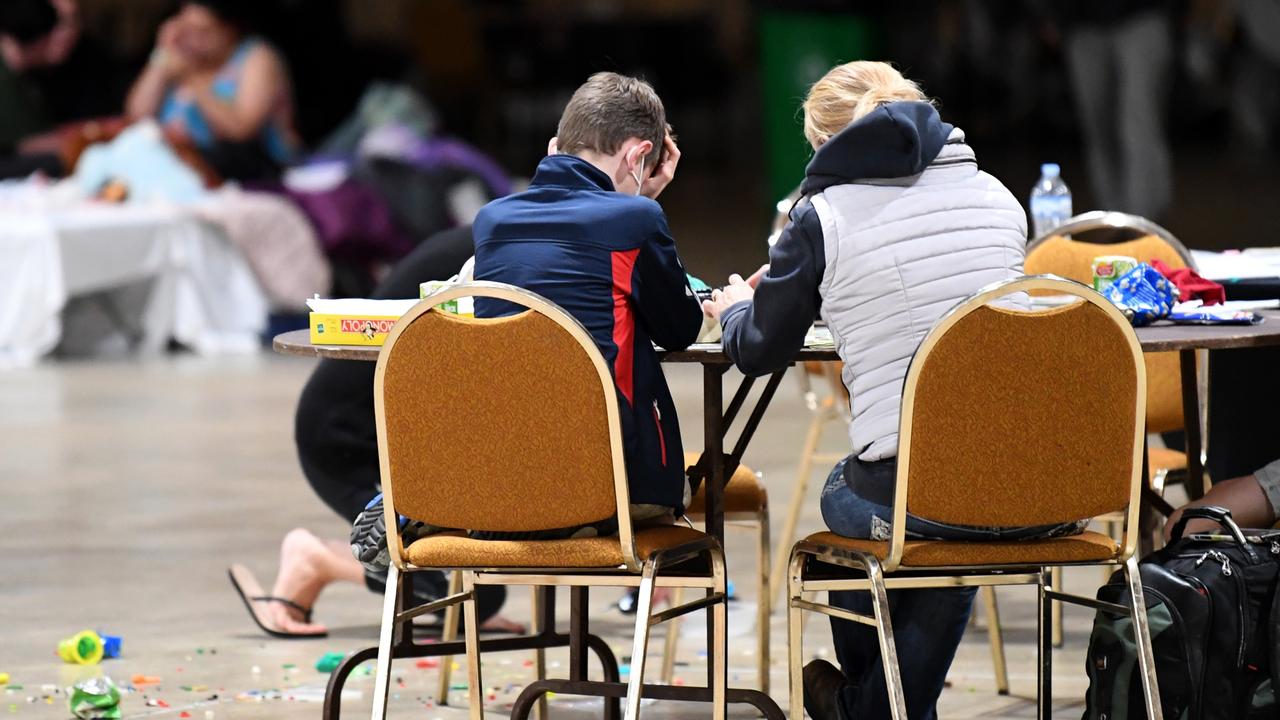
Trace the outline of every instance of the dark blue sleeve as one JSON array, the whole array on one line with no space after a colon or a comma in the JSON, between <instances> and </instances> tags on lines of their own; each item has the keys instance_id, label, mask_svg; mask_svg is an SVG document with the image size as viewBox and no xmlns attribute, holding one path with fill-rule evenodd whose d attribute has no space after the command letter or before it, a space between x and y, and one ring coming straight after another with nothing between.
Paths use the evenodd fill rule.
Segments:
<instances>
[{"instance_id":1,"label":"dark blue sleeve","mask_svg":"<svg viewBox=\"0 0 1280 720\"><path fill-rule=\"evenodd\" d=\"M689 286L685 270L678 254L664 215L655 203L651 229L641 246L637 260L632 294L637 306L640 319L654 343L668 350L683 350L695 341L702 325L703 314L699 302Z\"/></svg>"},{"instance_id":2,"label":"dark blue sleeve","mask_svg":"<svg viewBox=\"0 0 1280 720\"><path fill-rule=\"evenodd\" d=\"M721 317L724 350L743 373L752 376L763 375L786 367L803 346L804 339L821 306L819 287L825 268L823 237L819 218L809 202L803 201L792 211L790 221L769 253L770 268L757 287L753 301L734 304Z\"/></svg>"}]
</instances>

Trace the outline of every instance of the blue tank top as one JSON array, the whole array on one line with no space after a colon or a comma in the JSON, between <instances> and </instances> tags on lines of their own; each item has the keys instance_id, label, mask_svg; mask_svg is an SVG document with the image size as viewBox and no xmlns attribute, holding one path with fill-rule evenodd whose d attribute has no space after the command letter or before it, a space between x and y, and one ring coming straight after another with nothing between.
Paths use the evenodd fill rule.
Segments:
<instances>
[{"instance_id":1,"label":"blue tank top","mask_svg":"<svg viewBox=\"0 0 1280 720\"><path fill-rule=\"evenodd\" d=\"M181 128L198 148L210 148L218 142L207 120L191 96L173 87L167 93L158 116L159 122L164 126ZM245 62L249 54L261 41L255 38L247 38L238 47L214 78L211 89L216 98L229 102L233 101L241 83ZM258 138L270 158L283 166L294 160L295 150L284 127L284 121L279 111L275 111L268 118Z\"/></svg>"}]
</instances>

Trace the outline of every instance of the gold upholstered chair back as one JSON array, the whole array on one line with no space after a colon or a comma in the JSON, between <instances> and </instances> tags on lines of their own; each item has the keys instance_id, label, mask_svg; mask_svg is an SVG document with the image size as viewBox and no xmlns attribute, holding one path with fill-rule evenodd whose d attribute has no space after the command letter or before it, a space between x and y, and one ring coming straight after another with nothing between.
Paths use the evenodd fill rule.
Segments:
<instances>
[{"instance_id":1,"label":"gold upholstered chair back","mask_svg":"<svg viewBox=\"0 0 1280 720\"><path fill-rule=\"evenodd\" d=\"M1037 276L992 285L956 307L940 320L920 346L908 369L902 402L897 485L891 557L900 557L906 512L938 522L975 526L1028 526L1069 522L1127 509L1136 521L1142 452L1145 375L1141 349L1133 329L1115 306L1087 287L1054 276ZM1010 294L1037 290L1079 297L1080 301L1044 310L1011 309L991 304ZM1136 539L1136 522L1129 522L1129 535Z\"/></svg>"},{"instance_id":2,"label":"gold upholstered chair back","mask_svg":"<svg viewBox=\"0 0 1280 720\"><path fill-rule=\"evenodd\" d=\"M509 285L477 282L455 286L425 299L396 323L379 355L375 378L375 404L381 473L386 511L444 528L514 532L548 530L596 522L617 515L625 564L637 567L630 525L629 505L618 408L611 373L587 331L569 314L541 296ZM466 296L502 300L524 309L517 314L489 320L460 316L438 309L439 304ZM393 558L401 557L398 533L388 533Z\"/></svg>"},{"instance_id":3,"label":"gold upholstered chair back","mask_svg":"<svg viewBox=\"0 0 1280 720\"><path fill-rule=\"evenodd\" d=\"M1048 234L1029 242L1024 269L1028 275L1053 274L1086 284L1092 284L1092 260L1099 255L1117 255L1133 257L1144 263L1156 258L1172 268L1195 268L1194 260L1189 250L1168 230L1141 217L1115 212L1091 212L1074 217ZM1148 379L1147 414L1147 431L1154 433L1174 432L1184 428L1179 357L1176 352L1148 353L1146 360ZM1096 235L1109 242L1089 242Z\"/></svg>"}]
</instances>

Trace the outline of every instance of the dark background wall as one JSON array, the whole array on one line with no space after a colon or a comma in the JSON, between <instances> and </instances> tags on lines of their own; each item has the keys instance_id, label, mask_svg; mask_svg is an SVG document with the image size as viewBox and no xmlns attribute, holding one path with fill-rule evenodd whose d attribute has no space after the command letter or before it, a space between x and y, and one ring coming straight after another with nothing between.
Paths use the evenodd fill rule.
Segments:
<instances>
[{"instance_id":1,"label":"dark background wall","mask_svg":"<svg viewBox=\"0 0 1280 720\"><path fill-rule=\"evenodd\" d=\"M1076 211L1109 208L1107 199L1094 196L1086 175L1073 97L1060 36L1035 1L751 2L729 0L263 0L266 33L285 53L297 86L300 130L315 144L350 112L369 80L381 78L409 81L429 98L443 118L443 130L477 144L517 175L528 175L544 151L566 97L590 72L605 69L644 75L663 96L685 156L676 181L662 198L690 269L712 281L765 260L765 240L776 200L797 182L809 151L799 130L798 108L805 88L833 62L857 59L890 59L938 100L944 118L966 130L983 166L1024 200L1044 161L1058 161L1075 194ZM1162 221L1192 247L1221 248L1280 244L1270 206L1280 197L1274 166L1275 121L1260 133L1245 126L1235 105L1241 96L1273 103L1280 72L1255 46L1226 1L1166 2L1174 33L1165 116L1174 160L1174 204ZM151 49L156 27L178 4L173 0L81 0L86 32L109 51L123 84L141 67Z\"/></svg>"}]
</instances>

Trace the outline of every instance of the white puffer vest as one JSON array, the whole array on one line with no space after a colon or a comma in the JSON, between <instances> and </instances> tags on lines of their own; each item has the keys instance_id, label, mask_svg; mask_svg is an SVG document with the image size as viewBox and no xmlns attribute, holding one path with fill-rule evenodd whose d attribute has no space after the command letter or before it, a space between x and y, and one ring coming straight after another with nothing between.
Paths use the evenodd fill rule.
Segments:
<instances>
[{"instance_id":1,"label":"white puffer vest","mask_svg":"<svg viewBox=\"0 0 1280 720\"><path fill-rule=\"evenodd\" d=\"M1026 245L1026 215L1016 199L997 179L979 170L972 150L957 127L932 163L917 177L871 180L831 186L810 198L822 225L826 268L819 288L822 299L821 315L830 328L844 366L842 376L850 395L852 418L850 437L854 451L864 462L896 457L901 395L910 359L930 329L945 312L985 285L1021 275Z\"/></svg>"}]
</instances>

